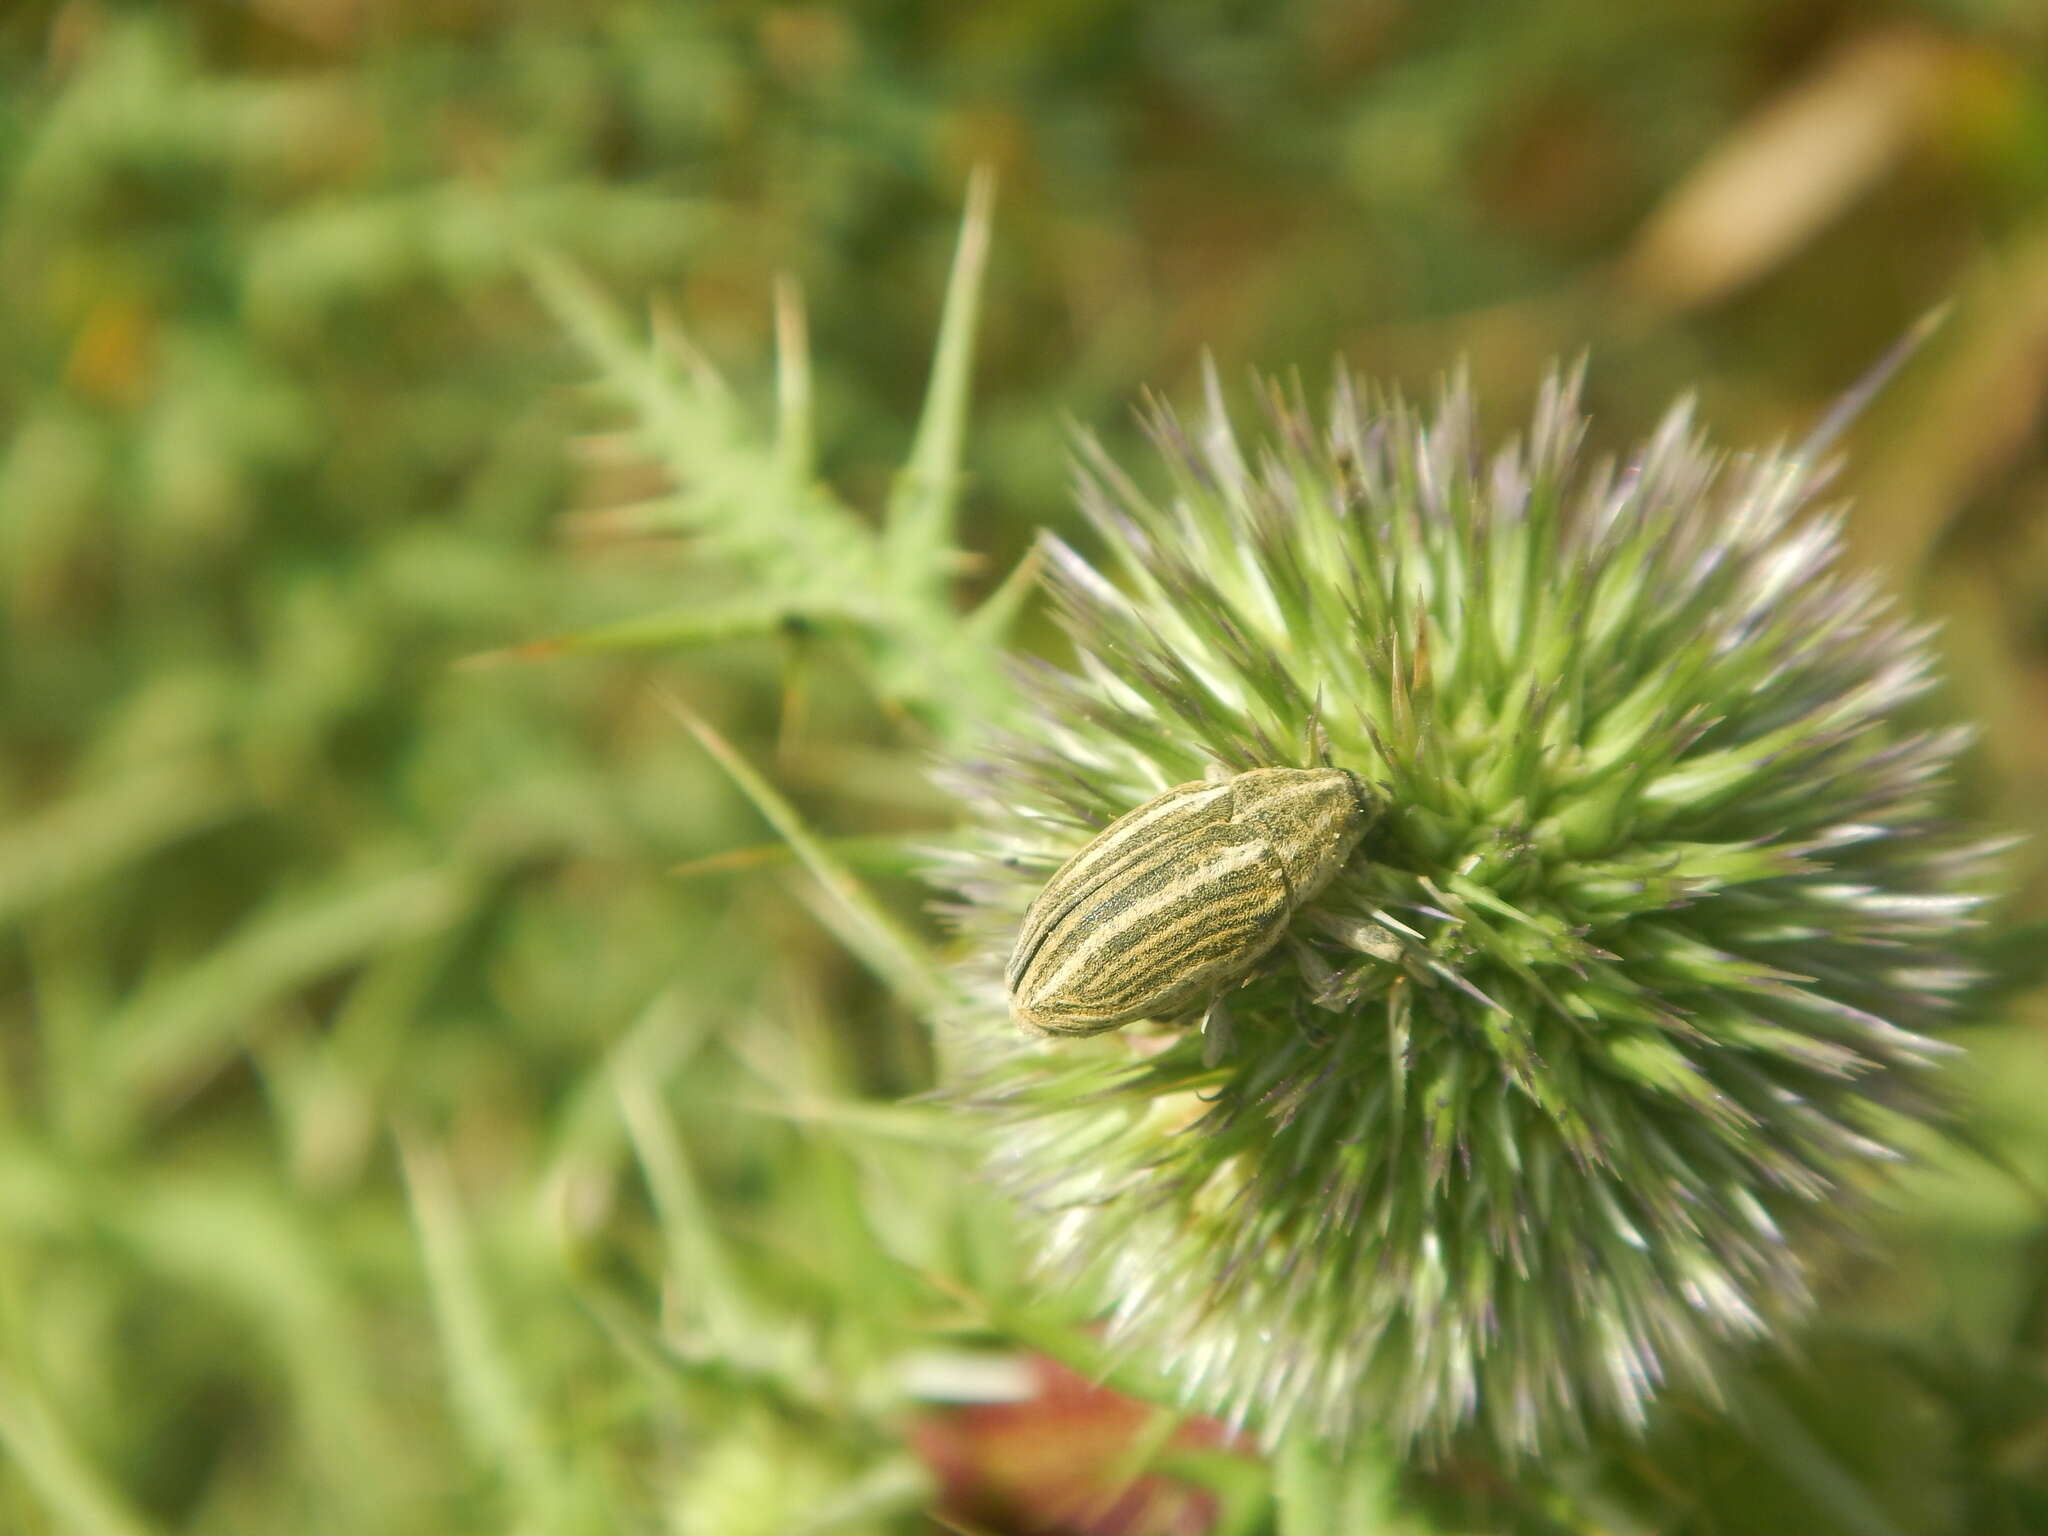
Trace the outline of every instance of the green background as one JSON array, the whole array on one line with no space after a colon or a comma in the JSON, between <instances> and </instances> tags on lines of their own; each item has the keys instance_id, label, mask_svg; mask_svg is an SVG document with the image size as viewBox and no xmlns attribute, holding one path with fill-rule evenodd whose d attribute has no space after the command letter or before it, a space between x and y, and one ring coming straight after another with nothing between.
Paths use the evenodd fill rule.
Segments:
<instances>
[{"instance_id":1,"label":"green background","mask_svg":"<svg viewBox=\"0 0 2048 1536\"><path fill-rule=\"evenodd\" d=\"M2031 0L1686 0L1682 3L1140 0L820 5L267 0L155 5L15 0L0 18L0 1531L864 1531L1018 1531L1263 1531L1273 1521L1267 1468L1131 1405L1080 1396L1010 1416L945 1408L1037 1348L1084 1362L1083 1322L1025 1264L946 1113L912 1101L932 1066L878 915L938 943L911 871L952 817L921 769L963 719L1001 704L992 672L931 679L912 666L1052 528L1089 546L1067 494L1074 424L1129 452L1140 390L1193 400L1205 348L1234 387L1255 367L1326 385L1334 359L1424 392L1462 360L1496 432L1522 418L1549 358L1587 351L1596 441L1621 447L1687 390L1724 442L1796 436L1919 316L1953 300L1948 324L1848 437L1852 555L1940 631L1950 682L1932 713L1979 724L1961 806L1993 828L2020 832L2013 923L2048 909L2048 10ZM2048 1013L2023 997L1971 1030L1962 1152L1917 1170L1811 1338L1735 1382L1731 1411L1674 1402L1649 1446L1606 1445L1513 1475L1475 1461L1358 1488L1357 1530L2026 1532L2048 1517ZM796 544L854 550L905 485L970 175L997 184L955 511L962 558L909 571L880 638L811 623L804 594L848 566L675 530L661 493L696 476L740 524L792 439L775 436L777 276L808 310L818 503L797 505ZM712 722L874 892L872 911L822 899L661 691ZM634 405L605 346L655 305L730 385L666 384L665 453L618 437ZM536 637L717 602L753 612L682 647L460 665ZM1180 1479L1116 1503L1116 1485L1155 1463ZM1016 641L1058 654L1048 624L1027 604Z\"/></svg>"}]
</instances>

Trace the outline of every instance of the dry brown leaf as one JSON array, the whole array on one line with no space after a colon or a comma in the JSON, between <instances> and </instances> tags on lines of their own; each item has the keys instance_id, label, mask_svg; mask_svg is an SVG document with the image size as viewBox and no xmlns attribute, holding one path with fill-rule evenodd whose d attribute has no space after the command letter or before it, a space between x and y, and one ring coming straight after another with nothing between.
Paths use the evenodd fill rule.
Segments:
<instances>
[{"instance_id":1,"label":"dry brown leaf","mask_svg":"<svg viewBox=\"0 0 2048 1536\"><path fill-rule=\"evenodd\" d=\"M1735 129L1652 213L1624 261L1630 285L1652 302L1679 308L1704 307L1756 279L1796 251L1887 172L1923 129L1928 108L1954 47L1947 40L1918 28L1894 27L1856 37L1831 52L1809 73Z\"/></svg>"}]
</instances>

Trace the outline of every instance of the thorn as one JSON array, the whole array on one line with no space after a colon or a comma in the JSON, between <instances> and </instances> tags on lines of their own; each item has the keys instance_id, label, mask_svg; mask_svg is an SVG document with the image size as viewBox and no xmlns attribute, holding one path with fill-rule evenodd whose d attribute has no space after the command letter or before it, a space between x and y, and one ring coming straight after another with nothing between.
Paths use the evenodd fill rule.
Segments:
<instances>
[{"instance_id":1,"label":"thorn","mask_svg":"<svg viewBox=\"0 0 2048 1536\"><path fill-rule=\"evenodd\" d=\"M566 652L568 647L560 637L546 637L511 646L472 653L454 659L450 664L453 671L479 671L512 664L548 659Z\"/></svg>"},{"instance_id":2,"label":"thorn","mask_svg":"<svg viewBox=\"0 0 2048 1536\"><path fill-rule=\"evenodd\" d=\"M1945 322L1953 312L1956 301L1950 299L1925 313L1864 372L1833 404L1793 452L1795 457L1809 463L1828 451L1861 413Z\"/></svg>"}]
</instances>

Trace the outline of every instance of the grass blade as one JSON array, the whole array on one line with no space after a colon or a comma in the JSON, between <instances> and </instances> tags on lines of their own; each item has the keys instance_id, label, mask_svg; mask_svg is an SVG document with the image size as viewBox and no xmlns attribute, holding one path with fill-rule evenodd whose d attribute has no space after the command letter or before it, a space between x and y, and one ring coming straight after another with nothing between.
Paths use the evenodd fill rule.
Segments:
<instances>
[{"instance_id":1,"label":"grass blade","mask_svg":"<svg viewBox=\"0 0 2048 1536\"><path fill-rule=\"evenodd\" d=\"M425 1268L429 1295L447 1369L448 1385L458 1425L474 1453L514 1490L521 1511L560 1511L566 1506L565 1488L539 1416L498 1333L486 1297L445 1156L418 1135L402 1131L398 1135L401 1169ZM538 1528L549 1529L549 1521L536 1517Z\"/></svg>"},{"instance_id":2,"label":"grass blade","mask_svg":"<svg viewBox=\"0 0 2048 1536\"><path fill-rule=\"evenodd\" d=\"M642 1073L618 1069L612 1075L619 1108L655 1207L666 1253L667 1287L687 1305L708 1336L712 1352L720 1358L760 1365L772 1358L772 1348L755 1322L745 1289L714 1226L684 1148L665 1109Z\"/></svg>"},{"instance_id":3,"label":"grass blade","mask_svg":"<svg viewBox=\"0 0 2048 1536\"><path fill-rule=\"evenodd\" d=\"M87 1460L45 1401L23 1381L0 1374L0 1444L25 1481L66 1530L80 1536L151 1536L152 1528Z\"/></svg>"},{"instance_id":4,"label":"grass blade","mask_svg":"<svg viewBox=\"0 0 2048 1536\"><path fill-rule=\"evenodd\" d=\"M310 897L281 902L253 918L210 951L138 994L107 1026L99 1043L113 1092L101 1107L118 1121L159 1096L176 1092L240 1047L250 1016L308 983L397 942L423 935L452 922L462 908L466 880L450 869L427 869L342 882Z\"/></svg>"},{"instance_id":5,"label":"grass blade","mask_svg":"<svg viewBox=\"0 0 2048 1536\"><path fill-rule=\"evenodd\" d=\"M0 840L0 925L62 891L122 868L156 848L232 814L242 801L220 764L186 762L134 774L110 785L84 790L25 819Z\"/></svg>"},{"instance_id":6,"label":"grass blade","mask_svg":"<svg viewBox=\"0 0 2048 1536\"><path fill-rule=\"evenodd\" d=\"M793 806L707 722L671 693L663 695L664 702L790 846L832 903L843 922L835 924L835 932L872 971L908 1003L928 1007L946 994L941 973L919 943L900 928L838 857L805 824Z\"/></svg>"},{"instance_id":7,"label":"grass blade","mask_svg":"<svg viewBox=\"0 0 2048 1536\"><path fill-rule=\"evenodd\" d=\"M775 443L776 472L786 498L793 504L806 494L814 472L814 441L810 360L805 314L800 287L787 275L778 279L775 290L775 322L777 349L777 427Z\"/></svg>"}]
</instances>

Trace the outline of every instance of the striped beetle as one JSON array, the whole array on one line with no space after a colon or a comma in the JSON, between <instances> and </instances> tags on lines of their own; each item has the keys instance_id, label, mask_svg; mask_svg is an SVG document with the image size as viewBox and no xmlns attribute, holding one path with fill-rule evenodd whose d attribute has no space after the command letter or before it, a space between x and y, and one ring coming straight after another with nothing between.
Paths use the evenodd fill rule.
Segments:
<instances>
[{"instance_id":1,"label":"striped beetle","mask_svg":"<svg viewBox=\"0 0 2048 1536\"><path fill-rule=\"evenodd\" d=\"M1280 941L1294 912L1320 892L1353 853L1375 813L1361 782L1346 769L1262 768L1217 781L1199 781L1171 787L1110 824L1062 865L1027 909L1006 976L1012 1016L1026 1030L1039 1034L1090 1035L1142 1018L1173 1019L1213 1000Z\"/></svg>"}]
</instances>

